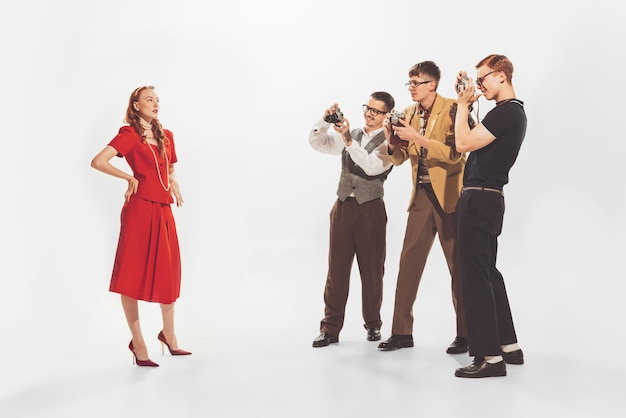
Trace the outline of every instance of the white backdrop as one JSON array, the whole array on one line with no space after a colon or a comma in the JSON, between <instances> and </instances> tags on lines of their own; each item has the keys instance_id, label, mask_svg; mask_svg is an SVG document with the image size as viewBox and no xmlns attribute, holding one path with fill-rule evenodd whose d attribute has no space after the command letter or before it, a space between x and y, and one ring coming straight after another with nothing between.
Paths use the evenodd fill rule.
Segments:
<instances>
[{"instance_id":1,"label":"white backdrop","mask_svg":"<svg viewBox=\"0 0 626 418\"><path fill-rule=\"evenodd\" d=\"M117 347L127 334L118 298L107 291L119 226L119 215L125 183L89 168L90 159L118 132L130 92L139 85L155 85L161 100L160 121L175 134L179 159L178 171L186 204L176 211L183 259L183 285L179 308L179 331L189 342L200 328L210 336L227 336L259 330L284 333L305 328L304 346L316 336L322 313L322 292L326 269L328 218L340 169L339 159L312 151L307 141L309 129L327 106L337 101L354 127L362 123L361 105L373 90L390 91L400 108L411 103L404 86L409 68L418 61L434 60L443 71L439 93L451 97L455 73L462 68L474 76L476 62L490 53L506 54L515 65L514 84L518 97L525 101L529 124L526 139L505 191L507 210L499 257L523 334L545 344L542 349L557 352L566 342L585 340L585 354L618 354L625 343L623 329L623 260L626 202L622 180L623 67L624 14L613 1L569 2L566 7L548 2L455 1L269 1L235 0L227 2L175 1L25 1L4 3L0 7L2 62L0 69L4 196L0 256L0 358L14 358L4 371L13 383L0 380L0 393L22 389L59 364L50 358L27 374L19 364L45 355L88 352L92 339ZM384 327L391 323L392 298L411 185L408 163L391 172L385 196L389 218ZM358 292L352 292L346 326L360 327ZM446 275L437 243L428 267L433 275ZM142 316L158 325L158 309L142 308ZM481 115L491 106L481 98Z\"/></svg>"}]
</instances>

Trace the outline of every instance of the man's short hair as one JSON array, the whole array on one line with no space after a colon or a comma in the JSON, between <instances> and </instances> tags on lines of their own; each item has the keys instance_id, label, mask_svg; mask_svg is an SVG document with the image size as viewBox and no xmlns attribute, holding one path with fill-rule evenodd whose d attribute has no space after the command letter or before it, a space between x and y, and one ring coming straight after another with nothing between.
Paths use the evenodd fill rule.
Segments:
<instances>
[{"instance_id":1,"label":"man's short hair","mask_svg":"<svg viewBox=\"0 0 626 418\"><path fill-rule=\"evenodd\" d=\"M410 68L408 73L409 77L420 76L426 76L436 81L436 86L438 86L441 76L441 72L438 66L432 61L424 61L414 65Z\"/></svg>"},{"instance_id":2,"label":"man's short hair","mask_svg":"<svg viewBox=\"0 0 626 418\"><path fill-rule=\"evenodd\" d=\"M492 70L499 72L503 72L505 76L509 83L511 83L514 69L511 61L507 57L503 55L491 54L480 61L476 66L477 69L483 66L486 66Z\"/></svg>"},{"instance_id":3,"label":"man's short hair","mask_svg":"<svg viewBox=\"0 0 626 418\"><path fill-rule=\"evenodd\" d=\"M389 93L381 91L376 91L378 92L375 92L370 95L373 99L378 100L384 102L386 107L385 111L390 112L395 106L395 101L394 99Z\"/></svg>"}]
</instances>

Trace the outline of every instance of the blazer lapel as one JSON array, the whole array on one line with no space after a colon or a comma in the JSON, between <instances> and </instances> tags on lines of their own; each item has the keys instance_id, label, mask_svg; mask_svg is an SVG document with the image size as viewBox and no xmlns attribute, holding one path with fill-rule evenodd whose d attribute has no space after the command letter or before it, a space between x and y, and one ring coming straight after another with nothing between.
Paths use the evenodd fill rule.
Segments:
<instances>
[{"instance_id":1,"label":"blazer lapel","mask_svg":"<svg viewBox=\"0 0 626 418\"><path fill-rule=\"evenodd\" d=\"M430 138L430 136L438 118L443 109L445 103L442 97L437 93L435 101L433 104L426 129L425 136L426 138Z\"/></svg>"}]
</instances>

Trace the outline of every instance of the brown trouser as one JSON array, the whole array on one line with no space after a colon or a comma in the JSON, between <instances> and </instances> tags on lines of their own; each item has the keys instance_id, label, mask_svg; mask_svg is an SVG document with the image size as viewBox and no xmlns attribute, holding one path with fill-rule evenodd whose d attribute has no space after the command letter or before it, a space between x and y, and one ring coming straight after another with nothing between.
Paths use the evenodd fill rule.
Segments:
<instances>
[{"instance_id":1,"label":"brown trouser","mask_svg":"<svg viewBox=\"0 0 626 418\"><path fill-rule=\"evenodd\" d=\"M456 220L455 213L445 213L439 204L430 184L418 185L412 207L409 212L400 263L396 288L394 312L392 327L392 334L401 335L412 335L413 321L413 307L424 268L436 234L437 234L446 259L451 278L452 296L453 303L456 313L456 336L467 337L465 314L460 277L455 266L456 248Z\"/></svg>"},{"instance_id":2,"label":"brown trouser","mask_svg":"<svg viewBox=\"0 0 626 418\"><path fill-rule=\"evenodd\" d=\"M362 313L366 328L380 328L382 324L380 313L382 301L384 266L386 250L386 232L387 216L383 199L378 199L359 205L352 197L343 202L337 199L330 213L330 229L329 266L324 293L325 309L325 316L320 325L320 331L337 336L343 327L346 303L348 297L350 276L355 254L361 278L362 298Z\"/></svg>"}]
</instances>

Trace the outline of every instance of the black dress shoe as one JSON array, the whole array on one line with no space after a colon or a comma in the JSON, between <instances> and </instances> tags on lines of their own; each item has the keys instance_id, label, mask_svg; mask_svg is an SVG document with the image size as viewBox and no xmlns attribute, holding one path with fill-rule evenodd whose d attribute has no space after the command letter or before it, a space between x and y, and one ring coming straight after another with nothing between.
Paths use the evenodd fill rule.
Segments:
<instances>
[{"instance_id":1,"label":"black dress shoe","mask_svg":"<svg viewBox=\"0 0 626 418\"><path fill-rule=\"evenodd\" d=\"M402 348L414 347L413 339L412 335L392 335L390 338L383 342L378 345L378 349L382 351L387 351L396 350Z\"/></svg>"},{"instance_id":2,"label":"black dress shoe","mask_svg":"<svg viewBox=\"0 0 626 418\"><path fill-rule=\"evenodd\" d=\"M523 353L521 349L519 349L508 353L504 352L503 351L502 356L504 360L507 364L511 364L520 365L524 364L524 358Z\"/></svg>"},{"instance_id":3,"label":"black dress shoe","mask_svg":"<svg viewBox=\"0 0 626 418\"><path fill-rule=\"evenodd\" d=\"M476 357L472 365L462 368L457 369L455 372L455 377L474 378L506 376L506 364L503 360L493 364L486 362L483 357Z\"/></svg>"},{"instance_id":4,"label":"black dress shoe","mask_svg":"<svg viewBox=\"0 0 626 418\"><path fill-rule=\"evenodd\" d=\"M449 346L446 351L449 354L459 354L464 353L469 351L468 341L467 338L463 337L459 337L457 336L454 340Z\"/></svg>"},{"instance_id":5,"label":"black dress shoe","mask_svg":"<svg viewBox=\"0 0 626 418\"><path fill-rule=\"evenodd\" d=\"M367 331L367 340L370 341L377 341L381 339L381 335L380 328L368 328L364 325Z\"/></svg>"},{"instance_id":6,"label":"black dress shoe","mask_svg":"<svg viewBox=\"0 0 626 418\"><path fill-rule=\"evenodd\" d=\"M338 343L338 336L336 336L329 334L325 332L323 332L313 341L312 346L315 347L324 347L329 345L332 343Z\"/></svg>"}]
</instances>

